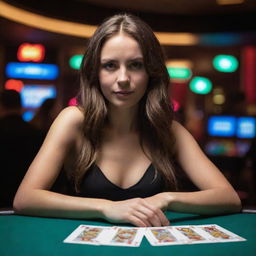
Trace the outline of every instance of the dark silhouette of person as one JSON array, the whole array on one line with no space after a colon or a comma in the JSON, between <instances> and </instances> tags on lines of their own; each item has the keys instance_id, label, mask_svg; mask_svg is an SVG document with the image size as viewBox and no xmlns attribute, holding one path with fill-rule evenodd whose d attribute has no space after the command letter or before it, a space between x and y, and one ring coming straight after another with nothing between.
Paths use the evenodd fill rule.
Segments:
<instances>
[{"instance_id":1,"label":"dark silhouette of person","mask_svg":"<svg viewBox=\"0 0 256 256\"><path fill-rule=\"evenodd\" d=\"M57 115L56 110L55 112L56 99L51 98L47 98L42 104L39 108L36 113L32 119L29 123L31 124L41 132L43 136L47 136L46 135L52 123L56 117Z\"/></svg>"},{"instance_id":2,"label":"dark silhouette of person","mask_svg":"<svg viewBox=\"0 0 256 256\"><path fill-rule=\"evenodd\" d=\"M246 185L249 195L248 205L253 207L256 208L256 137L254 137L252 141L249 149L245 156L245 168L244 172L245 172Z\"/></svg>"},{"instance_id":3,"label":"dark silhouette of person","mask_svg":"<svg viewBox=\"0 0 256 256\"><path fill-rule=\"evenodd\" d=\"M38 151L43 139L40 133L31 125L22 119L22 110L20 94L14 90L5 90L0 93L0 157L1 161L0 174L0 208L7 208L12 206L12 202L18 187L30 164Z\"/></svg>"}]
</instances>

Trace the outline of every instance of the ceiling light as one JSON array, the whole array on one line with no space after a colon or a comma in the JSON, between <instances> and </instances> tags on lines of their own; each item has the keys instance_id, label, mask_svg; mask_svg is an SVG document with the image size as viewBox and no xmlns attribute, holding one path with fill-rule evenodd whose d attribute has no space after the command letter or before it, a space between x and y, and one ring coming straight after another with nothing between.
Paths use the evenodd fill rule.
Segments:
<instances>
[{"instance_id":1,"label":"ceiling light","mask_svg":"<svg viewBox=\"0 0 256 256\"><path fill-rule=\"evenodd\" d=\"M72 36L85 37L87 38L92 36L95 31L97 27L92 25L73 22L65 21L58 19L48 17L24 10L20 8L11 5L0 0L0 16L18 23L56 33L64 34ZM195 45L199 43L199 38L197 35L190 33L182 33L160 32L155 32L156 37L157 37L162 45Z\"/></svg>"},{"instance_id":2,"label":"ceiling light","mask_svg":"<svg viewBox=\"0 0 256 256\"><path fill-rule=\"evenodd\" d=\"M216 0L217 4L222 5L228 5L241 4L245 1L243 0Z\"/></svg>"}]
</instances>

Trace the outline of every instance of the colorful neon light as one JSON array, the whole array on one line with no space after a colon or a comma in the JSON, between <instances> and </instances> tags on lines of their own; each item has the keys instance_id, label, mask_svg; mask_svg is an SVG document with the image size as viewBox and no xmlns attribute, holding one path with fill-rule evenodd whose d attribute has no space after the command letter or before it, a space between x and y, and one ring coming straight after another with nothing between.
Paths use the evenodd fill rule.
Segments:
<instances>
[{"instance_id":1,"label":"colorful neon light","mask_svg":"<svg viewBox=\"0 0 256 256\"><path fill-rule=\"evenodd\" d=\"M256 135L256 118L252 117L239 117L237 120L237 137L240 138L246 138L250 139L255 137Z\"/></svg>"},{"instance_id":2,"label":"colorful neon light","mask_svg":"<svg viewBox=\"0 0 256 256\"><path fill-rule=\"evenodd\" d=\"M71 68L76 69L80 69L81 63L82 63L83 55L75 55L71 57L69 61L69 64Z\"/></svg>"},{"instance_id":3,"label":"colorful neon light","mask_svg":"<svg viewBox=\"0 0 256 256\"><path fill-rule=\"evenodd\" d=\"M57 78L59 74L59 70L58 66L54 64L30 63L25 63L11 62L6 65L6 75L11 78L32 79L40 79L53 80Z\"/></svg>"},{"instance_id":4,"label":"colorful neon light","mask_svg":"<svg viewBox=\"0 0 256 256\"><path fill-rule=\"evenodd\" d=\"M208 94L212 89L212 85L211 81L207 78L203 77L194 77L191 81L189 86L190 86L191 91L198 94Z\"/></svg>"},{"instance_id":5,"label":"colorful neon light","mask_svg":"<svg viewBox=\"0 0 256 256\"><path fill-rule=\"evenodd\" d=\"M192 74L191 70L189 68L183 67L167 67L168 72L171 79L190 79L190 78Z\"/></svg>"},{"instance_id":6,"label":"colorful neon light","mask_svg":"<svg viewBox=\"0 0 256 256\"><path fill-rule=\"evenodd\" d=\"M180 104L177 100L173 99L172 102L174 111L177 112L180 108Z\"/></svg>"},{"instance_id":7,"label":"colorful neon light","mask_svg":"<svg viewBox=\"0 0 256 256\"><path fill-rule=\"evenodd\" d=\"M22 89L24 85L23 81L14 79L10 79L6 81L5 85L5 89L9 90L13 89L11 90L17 90L15 91L20 92Z\"/></svg>"},{"instance_id":8,"label":"colorful neon light","mask_svg":"<svg viewBox=\"0 0 256 256\"><path fill-rule=\"evenodd\" d=\"M238 61L234 56L230 55L218 55L214 57L213 61L213 65L215 69L221 72L233 72L237 70L238 66Z\"/></svg>"},{"instance_id":9,"label":"colorful neon light","mask_svg":"<svg viewBox=\"0 0 256 256\"><path fill-rule=\"evenodd\" d=\"M231 137L235 135L236 129L236 118L233 116L211 116L208 120L208 133L211 137L212 136Z\"/></svg>"},{"instance_id":10,"label":"colorful neon light","mask_svg":"<svg viewBox=\"0 0 256 256\"><path fill-rule=\"evenodd\" d=\"M28 61L36 62L42 62L45 56L45 47L41 44L34 44L24 43L20 45L18 49L17 56L18 60L22 62L30 62Z\"/></svg>"},{"instance_id":11,"label":"colorful neon light","mask_svg":"<svg viewBox=\"0 0 256 256\"><path fill-rule=\"evenodd\" d=\"M74 98L72 98L68 101L68 105L71 106L77 106L78 104L77 100L74 96Z\"/></svg>"},{"instance_id":12,"label":"colorful neon light","mask_svg":"<svg viewBox=\"0 0 256 256\"><path fill-rule=\"evenodd\" d=\"M21 98L22 106L25 108L35 108L40 107L44 100L48 98L55 98L57 93L56 90L55 86L35 85L25 85L22 90L21 93Z\"/></svg>"},{"instance_id":13,"label":"colorful neon light","mask_svg":"<svg viewBox=\"0 0 256 256\"><path fill-rule=\"evenodd\" d=\"M22 115L23 120L27 122L31 121L35 114L35 111L33 111L27 110L29 111L25 111Z\"/></svg>"}]
</instances>

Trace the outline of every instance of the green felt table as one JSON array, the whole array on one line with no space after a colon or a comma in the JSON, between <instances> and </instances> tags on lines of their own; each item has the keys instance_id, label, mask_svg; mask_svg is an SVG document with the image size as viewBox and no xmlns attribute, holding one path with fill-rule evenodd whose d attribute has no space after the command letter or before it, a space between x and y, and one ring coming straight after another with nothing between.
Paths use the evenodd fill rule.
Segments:
<instances>
[{"instance_id":1,"label":"green felt table","mask_svg":"<svg viewBox=\"0 0 256 256\"><path fill-rule=\"evenodd\" d=\"M130 256L143 255L148 256L152 255L156 256L163 255L208 255L223 255L227 256L244 255L242 256L256 255L256 214L236 214L220 216L200 216L168 212L167 215L173 225L188 225L211 224L217 224L247 239L247 241L239 242L218 243L183 245L161 246L151 246L145 237L139 247L125 247L99 246L63 243L63 240L75 229L81 224L100 225L112 225L102 221L77 220L33 217L13 215L0 216L0 256L57 256L76 255L105 256L112 255Z\"/></svg>"}]
</instances>

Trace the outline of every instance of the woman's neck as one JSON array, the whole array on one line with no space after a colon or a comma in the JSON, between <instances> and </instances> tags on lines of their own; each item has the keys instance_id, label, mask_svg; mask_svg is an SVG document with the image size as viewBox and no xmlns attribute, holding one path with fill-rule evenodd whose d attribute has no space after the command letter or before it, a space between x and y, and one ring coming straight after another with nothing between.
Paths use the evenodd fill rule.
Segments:
<instances>
[{"instance_id":1,"label":"woman's neck","mask_svg":"<svg viewBox=\"0 0 256 256\"><path fill-rule=\"evenodd\" d=\"M131 109L123 109L110 107L108 113L108 127L112 132L120 134L128 133L136 131L137 127L137 116L138 108L137 106Z\"/></svg>"}]
</instances>

